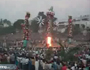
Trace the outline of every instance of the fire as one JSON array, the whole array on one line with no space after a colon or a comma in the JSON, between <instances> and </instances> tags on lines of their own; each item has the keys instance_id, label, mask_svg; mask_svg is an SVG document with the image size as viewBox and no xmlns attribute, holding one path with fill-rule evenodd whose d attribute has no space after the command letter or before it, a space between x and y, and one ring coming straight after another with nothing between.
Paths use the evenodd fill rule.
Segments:
<instances>
[{"instance_id":1,"label":"fire","mask_svg":"<svg viewBox=\"0 0 90 70\"><path fill-rule=\"evenodd\" d=\"M47 37L47 43L50 48L52 45L51 43L52 39L51 37Z\"/></svg>"}]
</instances>

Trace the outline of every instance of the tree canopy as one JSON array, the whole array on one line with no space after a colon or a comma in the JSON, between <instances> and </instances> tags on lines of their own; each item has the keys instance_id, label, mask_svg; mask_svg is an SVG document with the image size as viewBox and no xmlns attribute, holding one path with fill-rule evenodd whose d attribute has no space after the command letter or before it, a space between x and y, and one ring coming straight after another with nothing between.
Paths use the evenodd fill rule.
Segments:
<instances>
[{"instance_id":1,"label":"tree canopy","mask_svg":"<svg viewBox=\"0 0 90 70\"><path fill-rule=\"evenodd\" d=\"M3 20L1 18L0 23L0 25L3 26Z\"/></svg>"},{"instance_id":2,"label":"tree canopy","mask_svg":"<svg viewBox=\"0 0 90 70\"><path fill-rule=\"evenodd\" d=\"M17 19L19 20L15 21L13 25L15 29L21 29L21 27L22 29L21 24L25 22L24 21L23 19Z\"/></svg>"},{"instance_id":3,"label":"tree canopy","mask_svg":"<svg viewBox=\"0 0 90 70\"><path fill-rule=\"evenodd\" d=\"M9 20L5 19L4 18L3 22L9 25L10 26L11 26L11 22Z\"/></svg>"},{"instance_id":4,"label":"tree canopy","mask_svg":"<svg viewBox=\"0 0 90 70\"><path fill-rule=\"evenodd\" d=\"M11 21L10 21L6 19L1 19L0 22L0 27L1 25L0 30L0 35L3 35L11 33L15 33L15 30L13 26L11 26ZM9 27L4 27L4 24L7 24L8 26Z\"/></svg>"},{"instance_id":5,"label":"tree canopy","mask_svg":"<svg viewBox=\"0 0 90 70\"><path fill-rule=\"evenodd\" d=\"M8 34L11 33L15 33L15 30L13 26L8 26L10 27L0 28L0 35Z\"/></svg>"},{"instance_id":6,"label":"tree canopy","mask_svg":"<svg viewBox=\"0 0 90 70\"><path fill-rule=\"evenodd\" d=\"M43 25L41 26L45 27L47 23L47 15L44 14L44 12L39 12L37 16L35 16L37 17L33 19L31 23L31 25L32 31L37 32L38 32L39 28L39 25ZM53 21L53 22L57 20L57 18L55 16L52 21Z\"/></svg>"},{"instance_id":7,"label":"tree canopy","mask_svg":"<svg viewBox=\"0 0 90 70\"><path fill-rule=\"evenodd\" d=\"M1 24L3 28L5 23L6 24L8 24L6 25L11 26L11 21L10 21L7 19L1 19L0 22L0 26Z\"/></svg>"},{"instance_id":8,"label":"tree canopy","mask_svg":"<svg viewBox=\"0 0 90 70\"><path fill-rule=\"evenodd\" d=\"M37 24L37 21L33 20L31 22L31 28L33 32L38 32L39 28L39 24Z\"/></svg>"}]
</instances>

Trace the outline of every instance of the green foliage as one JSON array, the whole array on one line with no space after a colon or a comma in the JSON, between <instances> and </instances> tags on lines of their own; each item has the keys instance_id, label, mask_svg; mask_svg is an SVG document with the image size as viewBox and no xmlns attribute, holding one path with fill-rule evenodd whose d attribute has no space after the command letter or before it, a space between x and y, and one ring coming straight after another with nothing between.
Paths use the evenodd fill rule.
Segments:
<instances>
[{"instance_id":1,"label":"green foliage","mask_svg":"<svg viewBox=\"0 0 90 70\"><path fill-rule=\"evenodd\" d=\"M0 26L3 26L3 22L2 24L3 20L1 18L0 22Z\"/></svg>"},{"instance_id":2,"label":"green foliage","mask_svg":"<svg viewBox=\"0 0 90 70\"><path fill-rule=\"evenodd\" d=\"M5 19L4 18L3 22L9 25L10 26L11 26L11 22L9 20Z\"/></svg>"},{"instance_id":3,"label":"green foliage","mask_svg":"<svg viewBox=\"0 0 90 70\"><path fill-rule=\"evenodd\" d=\"M70 49L69 50L66 54L67 56L67 60L70 60L73 61L78 59L73 55L81 49L78 47L74 47Z\"/></svg>"},{"instance_id":4,"label":"green foliage","mask_svg":"<svg viewBox=\"0 0 90 70\"><path fill-rule=\"evenodd\" d=\"M38 14L38 18L40 16L42 16L43 20L44 19L48 18L45 16L48 16L43 13L45 12L39 12ZM57 19L55 16L52 20L52 22L56 21Z\"/></svg>"},{"instance_id":5,"label":"green foliage","mask_svg":"<svg viewBox=\"0 0 90 70\"><path fill-rule=\"evenodd\" d=\"M66 55L65 51L61 49L58 53L58 55L60 55L63 59Z\"/></svg>"},{"instance_id":6,"label":"green foliage","mask_svg":"<svg viewBox=\"0 0 90 70\"><path fill-rule=\"evenodd\" d=\"M15 33L15 30L13 26L11 26L11 22L9 20L5 19L3 20L1 19L0 21L0 25L2 25L0 28L0 35L2 35L11 33ZM3 27L4 23L9 25L9 27Z\"/></svg>"},{"instance_id":7,"label":"green foliage","mask_svg":"<svg viewBox=\"0 0 90 70\"><path fill-rule=\"evenodd\" d=\"M15 30L13 26L9 26L11 27L0 28L0 35L8 34L11 33L15 33Z\"/></svg>"},{"instance_id":8,"label":"green foliage","mask_svg":"<svg viewBox=\"0 0 90 70\"><path fill-rule=\"evenodd\" d=\"M4 24L8 24L6 25L11 26L11 22L9 20L5 19L3 20L2 18L0 21L0 25L2 25L2 28Z\"/></svg>"},{"instance_id":9,"label":"green foliage","mask_svg":"<svg viewBox=\"0 0 90 70\"><path fill-rule=\"evenodd\" d=\"M43 13L45 12L40 12L38 13L38 17L41 16L42 16L43 19L47 18L45 17L47 16Z\"/></svg>"},{"instance_id":10,"label":"green foliage","mask_svg":"<svg viewBox=\"0 0 90 70\"><path fill-rule=\"evenodd\" d=\"M32 20L31 24L31 28L33 32L38 32L39 28L39 23L38 25L36 20ZM45 14L43 13L45 12L39 12L37 16L39 19L41 15L43 20L44 19L45 19L44 24L43 28L45 25L46 27L47 19L46 21L47 18ZM52 22L56 21L57 19L55 16L52 20Z\"/></svg>"},{"instance_id":11,"label":"green foliage","mask_svg":"<svg viewBox=\"0 0 90 70\"><path fill-rule=\"evenodd\" d=\"M64 47L61 40L59 38L59 41L57 42L60 46L61 50L64 50Z\"/></svg>"},{"instance_id":12,"label":"green foliage","mask_svg":"<svg viewBox=\"0 0 90 70\"><path fill-rule=\"evenodd\" d=\"M52 48L49 48L46 52L46 57L45 58L46 60L50 60L53 53L53 52Z\"/></svg>"},{"instance_id":13,"label":"green foliage","mask_svg":"<svg viewBox=\"0 0 90 70\"><path fill-rule=\"evenodd\" d=\"M39 23L38 25L36 20L32 20L31 24L31 28L33 32L38 32L39 28Z\"/></svg>"},{"instance_id":14,"label":"green foliage","mask_svg":"<svg viewBox=\"0 0 90 70\"><path fill-rule=\"evenodd\" d=\"M21 29L21 27L22 29L21 24L25 22L24 21L23 19L17 19L19 20L15 21L13 25L15 29Z\"/></svg>"},{"instance_id":15,"label":"green foliage","mask_svg":"<svg viewBox=\"0 0 90 70\"><path fill-rule=\"evenodd\" d=\"M62 50L59 52L58 52L60 56L61 56L64 61L74 61L79 59L75 57L74 54L79 51L80 51L80 48L78 47L72 47L74 48L70 48L68 52L66 52L63 50Z\"/></svg>"}]
</instances>

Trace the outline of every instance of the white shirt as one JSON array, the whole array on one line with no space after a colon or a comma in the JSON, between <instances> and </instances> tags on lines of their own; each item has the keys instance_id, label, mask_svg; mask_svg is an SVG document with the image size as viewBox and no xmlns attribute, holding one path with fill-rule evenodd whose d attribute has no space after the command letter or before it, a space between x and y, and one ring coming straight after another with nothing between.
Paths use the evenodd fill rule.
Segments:
<instances>
[{"instance_id":1,"label":"white shirt","mask_svg":"<svg viewBox=\"0 0 90 70\"><path fill-rule=\"evenodd\" d=\"M28 64L29 60L29 59L24 58L20 57L21 58L17 57L17 60L23 64Z\"/></svg>"},{"instance_id":2,"label":"white shirt","mask_svg":"<svg viewBox=\"0 0 90 70\"><path fill-rule=\"evenodd\" d=\"M39 65L39 61L35 61L35 70L38 70Z\"/></svg>"},{"instance_id":3,"label":"white shirt","mask_svg":"<svg viewBox=\"0 0 90 70\"><path fill-rule=\"evenodd\" d=\"M67 68L67 70L71 70L69 69Z\"/></svg>"},{"instance_id":4,"label":"white shirt","mask_svg":"<svg viewBox=\"0 0 90 70\"><path fill-rule=\"evenodd\" d=\"M43 61L43 69L45 69L45 63Z\"/></svg>"},{"instance_id":5,"label":"white shirt","mask_svg":"<svg viewBox=\"0 0 90 70\"><path fill-rule=\"evenodd\" d=\"M57 59L58 57L59 56L54 56L54 59Z\"/></svg>"},{"instance_id":6,"label":"white shirt","mask_svg":"<svg viewBox=\"0 0 90 70\"><path fill-rule=\"evenodd\" d=\"M86 66L87 60L81 59L84 65Z\"/></svg>"},{"instance_id":7,"label":"white shirt","mask_svg":"<svg viewBox=\"0 0 90 70\"><path fill-rule=\"evenodd\" d=\"M75 70L75 67L73 66L70 68L73 70Z\"/></svg>"}]
</instances>

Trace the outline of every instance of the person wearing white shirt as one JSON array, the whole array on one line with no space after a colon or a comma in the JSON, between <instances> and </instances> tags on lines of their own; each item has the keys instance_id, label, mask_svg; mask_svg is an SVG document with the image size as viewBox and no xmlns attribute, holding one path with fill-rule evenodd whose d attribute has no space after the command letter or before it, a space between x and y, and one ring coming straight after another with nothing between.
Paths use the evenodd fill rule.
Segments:
<instances>
[{"instance_id":1,"label":"person wearing white shirt","mask_svg":"<svg viewBox=\"0 0 90 70\"><path fill-rule=\"evenodd\" d=\"M38 70L39 66L39 61L37 59L35 62L35 70Z\"/></svg>"},{"instance_id":2,"label":"person wearing white shirt","mask_svg":"<svg viewBox=\"0 0 90 70\"><path fill-rule=\"evenodd\" d=\"M75 66L73 66L72 65L71 70L75 70Z\"/></svg>"}]
</instances>

